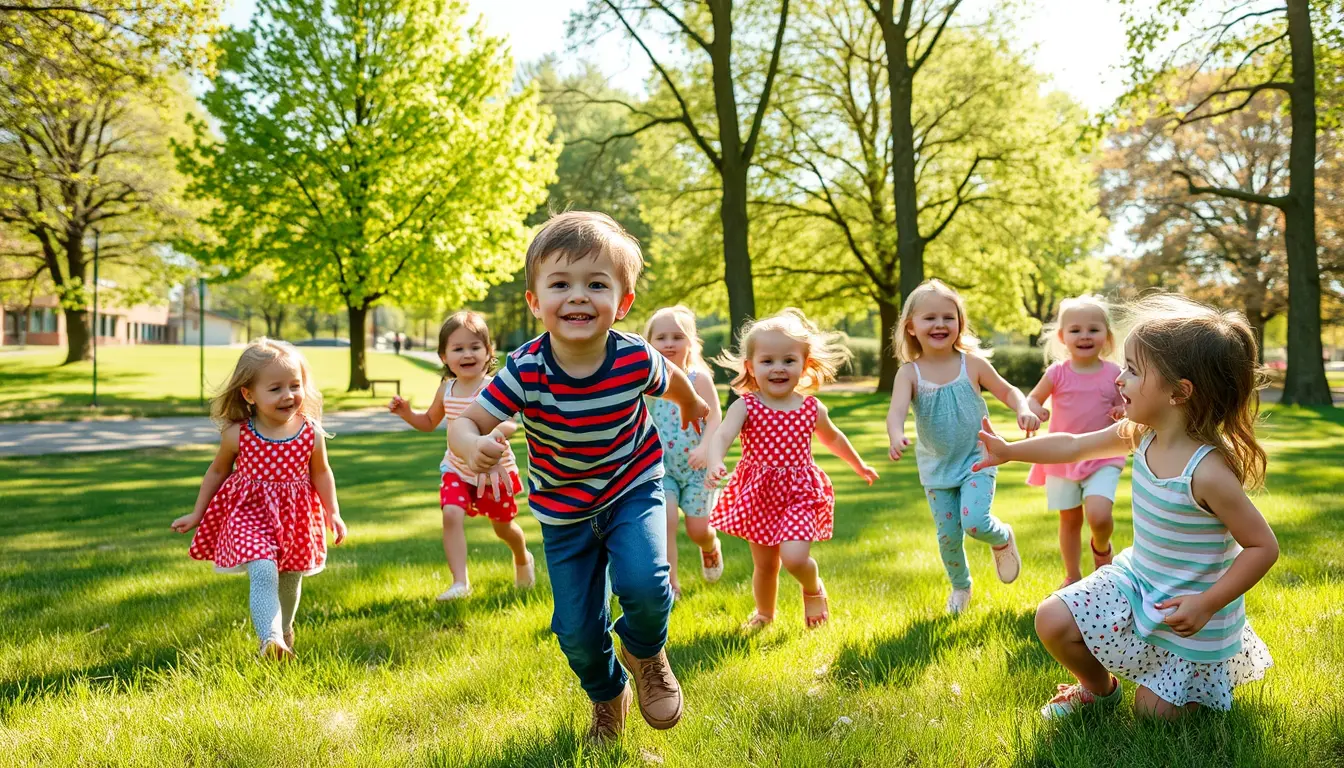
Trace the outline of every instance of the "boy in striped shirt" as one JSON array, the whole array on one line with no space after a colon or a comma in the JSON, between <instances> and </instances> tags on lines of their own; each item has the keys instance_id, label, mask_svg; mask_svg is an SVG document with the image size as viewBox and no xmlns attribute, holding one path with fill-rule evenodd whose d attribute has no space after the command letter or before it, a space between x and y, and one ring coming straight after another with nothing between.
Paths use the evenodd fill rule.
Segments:
<instances>
[{"instance_id":1,"label":"boy in striped shirt","mask_svg":"<svg viewBox=\"0 0 1344 768\"><path fill-rule=\"evenodd\" d=\"M531 242L526 256L527 302L547 331L513 352L491 383L451 427L451 446L473 471L488 472L509 447L497 427L519 412L527 435L529 463L529 506L541 524L555 606L551 627L594 707L590 737L604 741L620 735L632 697L623 664L634 677L643 718L656 729L675 726L683 712L682 693L664 652L671 604L660 442L642 396L666 397L681 408L683 427L700 422L709 411L685 375L636 335L611 330L630 311L642 259L637 242L605 214L575 211L553 216ZM613 626L621 641L619 665L611 635L607 574L624 612Z\"/></svg>"}]
</instances>

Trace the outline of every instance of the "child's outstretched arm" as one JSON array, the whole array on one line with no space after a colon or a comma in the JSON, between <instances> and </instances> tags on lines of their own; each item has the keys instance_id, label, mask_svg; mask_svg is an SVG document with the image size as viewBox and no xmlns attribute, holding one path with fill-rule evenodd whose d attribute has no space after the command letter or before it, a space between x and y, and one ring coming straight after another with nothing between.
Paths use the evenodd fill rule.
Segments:
<instances>
[{"instance_id":1,"label":"child's outstretched arm","mask_svg":"<svg viewBox=\"0 0 1344 768\"><path fill-rule=\"evenodd\" d=\"M1243 550L1236 557L1226 573L1204 592L1174 597L1155 604L1159 610L1174 609L1164 620L1179 636L1187 637L1201 630L1213 615L1259 582L1276 562L1279 552L1277 540L1267 522L1244 491L1241 483L1219 454L1215 451L1199 463L1192 477L1191 490L1196 500L1223 523Z\"/></svg>"},{"instance_id":2,"label":"child's outstretched arm","mask_svg":"<svg viewBox=\"0 0 1344 768\"><path fill-rule=\"evenodd\" d=\"M316 441L310 461L310 476L323 506L327 527L334 533L334 545L340 545L346 537L347 528L340 514L337 498L334 477L328 461L325 438L319 435Z\"/></svg>"},{"instance_id":3,"label":"child's outstretched arm","mask_svg":"<svg viewBox=\"0 0 1344 768\"><path fill-rule=\"evenodd\" d=\"M698 433L702 430L701 421L707 417L710 409L707 403L696 391L687 375L680 368L667 364L668 386L661 397L675 403L679 408L681 416L681 428L693 427Z\"/></svg>"},{"instance_id":4,"label":"child's outstretched arm","mask_svg":"<svg viewBox=\"0 0 1344 768\"><path fill-rule=\"evenodd\" d=\"M729 406L721 424L708 442L710 446L706 459L708 469L704 485L708 488L715 488L727 472L724 460L729 447L735 442L745 422L746 414L745 401L740 398Z\"/></svg>"},{"instance_id":5,"label":"child's outstretched arm","mask_svg":"<svg viewBox=\"0 0 1344 768\"><path fill-rule=\"evenodd\" d=\"M1042 423L1050 420L1051 414L1050 410L1044 407L1044 403L1049 399L1053 391L1053 382L1048 372L1041 377L1036 386L1032 389L1027 398L1027 405Z\"/></svg>"},{"instance_id":6,"label":"child's outstretched arm","mask_svg":"<svg viewBox=\"0 0 1344 768\"><path fill-rule=\"evenodd\" d=\"M437 428L444 418L443 399L445 388L451 385L449 381L445 380L440 385L431 403L425 412L418 413L412 410L408 401L397 395L388 403L388 410L401 418L418 431L430 432Z\"/></svg>"},{"instance_id":7,"label":"child's outstretched arm","mask_svg":"<svg viewBox=\"0 0 1344 768\"><path fill-rule=\"evenodd\" d=\"M830 420L825 405L818 401L818 409L815 432L818 438L827 449L850 465L852 469L870 485L879 477L877 471L863 461L842 431Z\"/></svg>"},{"instance_id":8,"label":"child's outstretched arm","mask_svg":"<svg viewBox=\"0 0 1344 768\"><path fill-rule=\"evenodd\" d=\"M1102 430L1083 434L1054 433L1010 443L1006 442L994 432L988 418L983 418L979 438L983 452L982 459L973 465L972 472L1014 461L1044 464L1070 463L1093 458L1107 458L1125 454L1134 448L1132 438L1122 433L1123 424L1116 424Z\"/></svg>"},{"instance_id":9,"label":"child's outstretched arm","mask_svg":"<svg viewBox=\"0 0 1344 768\"><path fill-rule=\"evenodd\" d=\"M1030 437L1039 429L1041 420L1029 406L1028 401L1019 388L1010 384L998 374L990 362L976 355L966 354L968 373L982 390L987 390L1016 413L1018 426Z\"/></svg>"},{"instance_id":10,"label":"child's outstretched arm","mask_svg":"<svg viewBox=\"0 0 1344 768\"><path fill-rule=\"evenodd\" d=\"M199 524L210 501L231 473L239 450L240 424L233 424L222 431L220 444L215 457L205 473L202 484L193 512L174 520L170 527L176 532L187 533Z\"/></svg>"},{"instance_id":11,"label":"child's outstretched arm","mask_svg":"<svg viewBox=\"0 0 1344 768\"><path fill-rule=\"evenodd\" d=\"M898 371L893 386L892 398L887 418L887 431L890 445L889 458L894 461L899 461L910 442L904 435L905 422L915 393L916 377L910 365L902 365Z\"/></svg>"},{"instance_id":12,"label":"child's outstretched arm","mask_svg":"<svg viewBox=\"0 0 1344 768\"><path fill-rule=\"evenodd\" d=\"M505 450L509 450L508 437L516 429L516 425L511 429L502 425L513 422L498 419L478 403L472 403L462 414L449 425L449 444L454 454L463 460L473 472L486 473L498 463Z\"/></svg>"},{"instance_id":13,"label":"child's outstretched arm","mask_svg":"<svg viewBox=\"0 0 1344 768\"><path fill-rule=\"evenodd\" d=\"M708 465L709 444L722 421L721 409L718 395L711 377L703 374L692 380L693 387L702 400L708 405L709 411L705 419L705 425L700 445L693 449L688 457L688 464L693 470L705 469Z\"/></svg>"}]
</instances>

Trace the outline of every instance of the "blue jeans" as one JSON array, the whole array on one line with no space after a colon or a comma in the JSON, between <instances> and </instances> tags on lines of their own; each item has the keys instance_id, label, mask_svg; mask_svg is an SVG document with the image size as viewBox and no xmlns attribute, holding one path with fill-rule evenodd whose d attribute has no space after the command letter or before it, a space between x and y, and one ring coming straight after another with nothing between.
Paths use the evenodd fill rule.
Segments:
<instances>
[{"instance_id":1,"label":"blue jeans","mask_svg":"<svg viewBox=\"0 0 1344 768\"><path fill-rule=\"evenodd\" d=\"M569 525L541 524L543 544L555 604L551 627L567 659L586 693L594 701L607 701L621 694L627 679L624 669L617 662L612 638L611 593L616 593L623 613L613 626L623 645L635 658L649 658L659 653L665 646L672 600L669 582L664 494L660 478L637 486L592 519Z\"/></svg>"}]
</instances>

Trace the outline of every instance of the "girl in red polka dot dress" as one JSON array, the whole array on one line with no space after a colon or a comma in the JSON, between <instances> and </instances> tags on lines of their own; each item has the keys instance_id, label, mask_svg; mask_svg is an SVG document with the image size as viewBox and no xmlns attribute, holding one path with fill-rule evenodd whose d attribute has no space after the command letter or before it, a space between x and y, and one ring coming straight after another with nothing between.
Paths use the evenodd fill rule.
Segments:
<instances>
[{"instance_id":1,"label":"girl in red polka dot dress","mask_svg":"<svg viewBox=\"0 0 1344 768\"><path fill-rule=\"evenodd\" d=\"M250 583L250 609L263 658L280 659L292 657L294 642L293 622L300 594L302 577L322 571L327 557L324 527L333 531L335 544L342 543L347 531L339 512L321 424L322 399L303 356L289 344L260 338L244 350L229 381L211 403L211 416L221 428L221 443L217 454L206 474L193 512L174 521L171 527L182 534L197 528L190 546L191 558L213 561L218 572L247 572Z\"/></svg>"},{"instance_id":2,"label":"girl in red polka dot dress","mask_svg":"<svg viewBox=\"0 0 1344 768\"><path fill-rule=\"evenodd\" d=\"M737 354L725 353L717 362L738 372L731 385L742 397L731 405L711 442L706 487L716 487L727 471L723 461L728 449L741 434L743 453L711 516L711 524L721 532L748 540L752 551L755 611L743 627L754 631L772 622L775 612L780 564L802 585L805 624L812 629L829 619L828 599L816 562L810 555L811 543L832 538L834 495L830 479L814 462L810 448L813 435L871 485L879 474L860 458L844 434L829 419L825 406L810 394L832 379L849 354L834 334L823 334L798 310L790 308L745 327Z\"/></svg>"}]
</instances>

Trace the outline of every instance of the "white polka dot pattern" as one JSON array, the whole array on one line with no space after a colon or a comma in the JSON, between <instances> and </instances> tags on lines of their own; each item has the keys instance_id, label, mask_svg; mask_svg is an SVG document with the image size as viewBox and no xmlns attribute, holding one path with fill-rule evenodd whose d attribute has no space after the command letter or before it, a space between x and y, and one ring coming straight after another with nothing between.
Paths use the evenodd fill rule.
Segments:
<instances>
[{"instance_id":1,"label":"white polka dot pattern","mask_svg":"<svg viewBox=\"0 0 1344 768\"><path fill-rule=\"evenodd\" d=\"M745 396L747 415L741 432L742 456L718 501L711 517L711 524L720 531L765 546L775 546L784 541L823 541L832 538L834 518L834 492L829 478L814 462L811 451L811 440L816 422L818 403L814 397L808 397L798 409L780 412L767 406L753 393Z\"/></svg>"},{"instance_id":2,"label":"white polka dot pattern","mask_svg":"<svg viewBox=\"0 0 1344 768\"><path fill-rule=\"evenodd\" d=\"M324 518L320 499L310 479L310 461L316 438L315 430L307 422L296 436L286 441L270 441L258 435L249 424L242 424L239 434L239 453L233 471L213 497L192 540L189 552L193 559L213 561L218 569L232 569L256 559L276 560L279 571L315 572L323 567L326 557Z\"/></svg>"}]
</instances>

